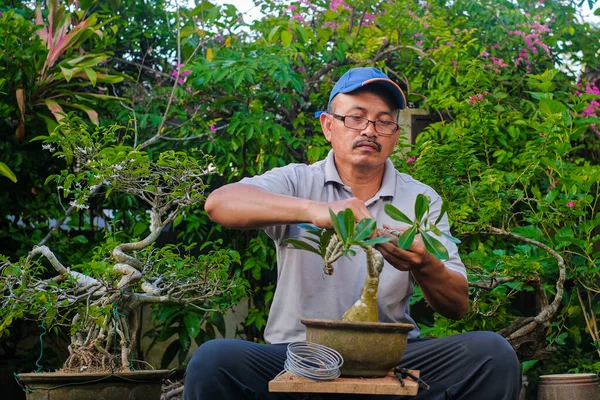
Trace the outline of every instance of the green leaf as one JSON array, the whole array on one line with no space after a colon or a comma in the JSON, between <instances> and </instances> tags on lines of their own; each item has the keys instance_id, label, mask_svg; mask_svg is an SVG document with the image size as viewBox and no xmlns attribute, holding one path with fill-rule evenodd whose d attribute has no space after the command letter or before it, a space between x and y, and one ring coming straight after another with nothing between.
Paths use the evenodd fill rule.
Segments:
<instances>
[{"instance_id":1,"label":"green leaf","mask_svg":"<svg viewBox=\"0 0 600 400\"><path fill-rule=\"evenodd\" d=\"M542 112L547 115L559 114L566 110L567 106L560 102L555 100L549 99L540 99L539 107Z\"/></svg>"},{"instance_id":2,"label":"green leaf","mask_svg":"<svg viewBox=\"0 0 600 400\"><path fill-rule=\"evenodd\" d=\"M425 232L421 232L422 239L427 250L437 258L441 260L447 260L449 257L447 250L443 244L432 236Z\"/></svg>"},{"instance_id":3,"label":"green leaf","mask_svg":"<svg viewBox=\"0 0 600 400\"><path fill-rule=\"evenodd\" d=\"M297 249L305 250L321 255L321 253L315 248L307 243L297 239L293 239L289 238L291 239L285 239L284 242L292 246Z\"/></svg>"},{"instance_id":4,"label":"green leaf","mask_svg":"<svg viewBox=\"0 0 600 400\"><path fill-rule=\"evenodd\" d=\"M321 257L325 258L325 255L328 243L335 231L331 230L324 230L322 234L321 233L320 241Z\"/></svg>"},{"instance_id":5,"label":"green leaf","mask_svg":"<svg viewBox=\"0 0 600 400\"><path fill-rule=\"evenodd\" d=\"M307 43L310 37L309 35L310 35L309 31L307 29L300 25L296 29L302 39L303 43Z\"/></svg>"},{"instance_id":6,"label":"green leaf","mask_svg":"<svg viewBox=\"0 0 600 400\"><path fill-rule=\"evenodd\" d=\"M417 222L420 222L427 211L429 210L430 198L420 193L417 196L415 204L415 217Z\"/></svg>"},{"instance_id":7,"label":"green leaf","mask_svg":"<svg viewBox=\"0 0 600 400\"><path fill-rule=\"evenodd\" d=\"M347 208L344 212L343 217L344 223L346 230L347 234L347 238L352 238L353 234L354 234L355 222L355 218L353 212L350 208Z\"/></svg>"},{"instance_id":8,"label":"green leaf","mask_svg":"<svg viewBox=\"0 0 600 400\"><path fill-rule=\"evenodd\" d=\"M280 28L280 26L275 26L270 32L267 39L269 43L273 43L276 38L276 34L277 34Z\"/></svg>"},{"instance_id":9,"label":"green leaf","mask_svg":"<svg viewBox=\"0 0 600 400\"><path fill-rule=\"evenodd\" d=\"M376 228L376 223L375 219L369 218L365 218L358 222L355 229L354 240L359 241L366 239L371 236L374 232Z\"/></svg>"},{"instance_id":10,"label":"green leaf","mask_svg":"<svg viewBox=\"0 0 600 400\"><path fill-rule=\"evenodd\" d=\"M60 66L60 68L64 76L66 81L68 82L71 80L74 73L77 72L76 69L70 69Z\"/></svg>"},{"instance_id":11,"label":"green leaf","mask_svg":"<svg viewBox=\"0 0 600 400\"><path fill-rule=\"evenodd\" d=\"M386 236L380 236L361 242L361 246L372 246L378 244L380 244L392 241L393 239L390 238Z\"/></svg>"},{"instance_id":12,"label":"green leaf","mask_svg":"<svg viewBox=\"0 0 600 400\"><path fill-rule=\"evenodd\" d=\"M173 223L173 228L176 228L182 221L184 217L183 214L179 214L174 218Z\"/></svg>"},{"instance_id":13,"label":"green leaf","mask_svg":"<svg viewBox=\"0 0 600 400\"><path fill-rule=\"evenodd\" d=\"M7 165L2 162L0 162L0 175L2 175L8 178L15 183L17 182L17 179L15 175L12 171Z\"/></svg>"},{"instance_id":14,"label":"green leaf","mask_svg":"<svg viewBox=\"0 0 600 400\"><path fill-rule=\"evenodd\" d=\"M293 39L293 34L290 32L286 30L281 32L281 36L282 44L286 47L288 47L291 43Z\"/></svg>"},{"instance_id":15,"label":"green leaf","mask_svg":"<svg viewBox=\"0 0 600 400\"><path fill-rule=\"evenodd\" d=\"M219 312L214 312L212 315L211 319L212 325L216 327L220 334L224 337L226 336L226 327L223 315Z\"/></svg>"},{"instance_id":16,"label":"green leaf","mask_svg":"<svg viewBox=\"0 0 600 400\"><path fill-rule=\"evenodd\" d=\"M442 205L439 216L438 217L435 221L434 225L436 225L440 222L444 215L445 214L447 213L447 205L448 203L444 201L443 203L442 201Z\"/></svg>"},{"instance_id":17,"label":"green leaf","mask_svg":"<svg viewBox=\"0 0 600 400\"><path fill-rule=\"evenodd\" d=\"M329 209L330 216L335 233L340 237L340 240L342 237L342 233L340 223L336 215L333 211L334 210Z\"/></svg>"},{"instance_id":18,"label":"green leaf","mask_svg":"<svg viewBox=\"0 0 600 400\"><path fill-rule=\"evenodd\" d=\"M568 336L569 335L568 332L562 332L556 337L555 342L559 344L559 345L563 345L565 344L565 340Z\"/></svg>"},{"instance_id":19,"label":"green leaf","mask_svg":"<svg viewBox=\"0 0 600 400\"><path fill-rule=\"evenodd\" d=\"M77 235L71 239L71 242L85 244L89 242L89 241L85 236L81 235Z\"/></svg>"},{"instance_id":20,"label":"green leaf","mask_svg":"<svg viewBox=\"0 0 600 400\"><path fill-rule=\"evenodd\" d=\"M49 175L46 179L44 183L44 186L48 184L51 181L57 178L59 176L55 174L51 174L53 175Z\"/></svg>"},{"instance_id":21,"label":"green leaf","mask_svg":"<svg viewBox=\"0 0 600 400\"><path fill-rule=\"evenodd\" d=\"M385 204L384 209L385 213L389 215L393 220L404 222L404 223L412 225L414 223L406 215L394 206L390 204Z\"/></svg>"},{"instance_id":22,"label":"green leaf","mask_svg":"<svg viewBox=\"0 0 600 400\"><path fill-rule=\"evenodd\" d=\"M522 362L522 373L524 374L536 364L539 360L529 360Z\"/></svg>"},{"instance_id":23,"label":"green leaf","mask_svg":"<svg viewBox=\"0 0 600 400\"><path fill-rule=\"evenodd\" d=\"M70 103L72 104L68 104L68 106L82 110L86 113L92 122L93 123L98 126L99 124L98 113L93 109L89 107L82 104L78 104Z\"/></svg>"},{"instance_id":24,"label":"green leaf","mask_svg":"<svg viewBox=\"0 0 600 400\"><path fill-rule=\"evenodd\" d=\"M179 342L177 341L173 341L167 348L164 352L163 355L161 362L161 368L167 370L168 366L175 357L179 351L180 347L179 346Z\"/></svg>"},{"instance_id":25,"label":"green leaf","mask_svg":"<svg viewBox=\"0 0 600 400\"><path fill-rule=\"evenodd\" d=\"M342 243L347 244L348 242L348 227L346 226L346 222L344 217L345 213L344 211L340 211L337 215L337 219L340 229L340 238L342 242Z\"/></svg>"},{"instance_id":26,"label":"green leaf","mask_svg":"<svg viewBox=\"0 0 600 400\"><path fill-rule=\"evenodd\" d=\"M298 224L298 227L301 229L305 230L310 233L315 235L320 236L320 231L321 233L322 229L317 227L317 226L310 224Z\"/></svg>"},{"instance_id":27,"label":"green leaf","mask_svg":"<svg viewBox=\"0 0 600 400\"><path fill-rule=\"evenodd\" d=\"M186 327L188 334L190 338L195 338L197 335L201 327L201 318L194 314L189 312L184 315L184 323Z\"/></svg>"},{"instance_id":28,"label":"green leaf","mask_svg":"<svg viewBox=\"0 0 600 400\"><path fill-rule=\"evenodd\" d=\"M96 86L97 79L97 75L95 71L91 68L84 68L84 71L93 86Z\"/></svg>"},{"instance_id":29,"label":"green leaf","mask_svg":"<svg viewBox=\"0 0 600 400\"><path fill-rule=\"evenodd\" d=\"M140 237L147 229L147 224L143 222L139 221L135 223L133 229L133 233L132 233L134 237Z\"/></svg>"},{"instance_id":30,"label":"green leaf","mask_svg":"<svg viewBox=\"0 0 600 400\"><path fill-rule=\"evenodd\" d=\"M414 241L417 231L417 226L412 226L412 227L403 232L398 238L397 243L398 247L402 249L406 249L410 248L410 247Z\"/></svg>"},{"instance_id":31,"label":"green leaf","mask_svg":"<svg viewBox=\"0 0 600 400\"><path fill-rule=\"evenodd\" d=\"M438 236L442 236L442 232L436 227L438 226L431 226L429 230L433 232L434 234Z\"/></svg>"},{"instance_id":32,"label":"green leaf","mask_svg":"<svg viewBox=\"0 0 600 400\"><path fill-rule=\"evenodd\" d=\"M450 241L458 245L462 243L459 239L452 236L444 232L442 232L442 236L449 240Z\"/></svg>"}]
</instances>

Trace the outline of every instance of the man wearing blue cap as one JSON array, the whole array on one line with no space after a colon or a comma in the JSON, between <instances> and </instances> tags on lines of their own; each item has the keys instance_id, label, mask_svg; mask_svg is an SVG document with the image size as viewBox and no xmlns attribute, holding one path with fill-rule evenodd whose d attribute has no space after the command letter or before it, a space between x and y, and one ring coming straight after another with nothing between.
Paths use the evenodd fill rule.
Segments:
<instances>
[{"instance_id":1,"label":"man wearing blue cap","mask_svg":"<svg viewBox=\"0 0 600 400\"><path fill-rule=\"evenodd\" d=\"M186 371L184 400L235 399L303 399L304 395L268 393L268 382L284 369L287 343L305 340L305 327L299 322L303 318L338 319L360 296L366 273L364 258L340 259L332 276L324 276L321 259L315 254L290 248L283 240L304 236L298 224L311 223L323 228L331 228L329 209L335 212L351 207L357 220L375 218L380 228L403 229L384 212L384 206L390 203L412 218L416 196L422 193L431 199L431 219L436 220L443 201L433 189L395 170L389 158L399 139L398 113L407 106L405 97L400 87L376 68L354 68L345 73L332 89L327 111L318 113L323 131L332 148L326 159L311 165L293 164L217 189L208 197L205 207L211 219L227 227L240 229L263 228L275 242L278 259L278 281L265 332L266 344L224 339L205 342L195 353ZM419 339L419 329L409 314L409 302L416 282L433 309L450 318L461 319L468 310L468 287L465 269L454 243L439 237L448 250L449 259L442 262L427 252L419 236L408 250L399 249L394 241L376 246L387 262L381 273L377 299L380 321L385 322L407 322L415 324L401 363L403 367L421 370L421 376L430 386L429 390L421 390L416 399L474 399L503 400L516 399L519 391L520 369L515 353L506 340L493 332L471 332L438 339ZM437 226L442 232L450 233L448 221L445 216ZM349 399L355 396L323 395L322 399ZM379 235L390 235L381 229ZM377 400L391 397L374 396Z\"/></svg>"}]
</instances>

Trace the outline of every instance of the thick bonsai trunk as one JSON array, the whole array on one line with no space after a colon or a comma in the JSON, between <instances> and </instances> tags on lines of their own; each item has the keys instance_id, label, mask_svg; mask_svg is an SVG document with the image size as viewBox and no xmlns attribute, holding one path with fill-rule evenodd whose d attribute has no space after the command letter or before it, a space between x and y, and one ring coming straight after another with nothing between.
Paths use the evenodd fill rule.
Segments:
<instances>
[{"instance_id":1,"label":"thick bonsai trunk","mask_svg":"<svg viewBox=\"0 0 600 400\"><path fill-rule=\"evenodd\" d=\"M64 366L64 370L78 372L101 370L110 370L125 371L130 370L130 355L135 346L135 341L139 325L136 310L129 311L124 314L121 309L115 307L110 317L100 323L89 318L87 322L81 321L84 326L72 336L69 348L70 355ZM75 320L81 319L81 314L77 314ZM127 300L119 300L125 304Z\"/></svg>"},{"instance_id":2,"label":"thick bonsai trunk","mask_svg":"<svg viewBox=\"0 0 600 400\"><path fill-rule=\"evenodd\" d=\"M379 276L383 267L384 261L383 257L380 252L370 246L364 249L367 255L367 276L361 296L357 302L349 309L344 314L341 320L348 322L379 322L377 303L377 296L379 281Z\"/></svg>"}]
</instances>

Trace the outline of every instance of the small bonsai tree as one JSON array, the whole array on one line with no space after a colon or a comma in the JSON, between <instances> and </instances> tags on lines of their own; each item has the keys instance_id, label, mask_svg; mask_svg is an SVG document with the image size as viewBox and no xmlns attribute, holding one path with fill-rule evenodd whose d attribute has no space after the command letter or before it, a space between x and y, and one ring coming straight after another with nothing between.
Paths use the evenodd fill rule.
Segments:
<instances>
[{"instance_id":1,"label":"small bonsai tree","mask_svg":"<svg viewBox=\"0 0 600 400\"><path fill-rule=\"evenodd\" d=\"M80 265L65 266L49 247L44 245L35 246L27 256L13 262L6 257L0 256L0 335L7 333L13 321L20 318L37 320L47 329L68 325L71 339L68 358L64 366L65 370L126 370L130 368L131 356L139 329L138 310L143 305L171 303L196 305L205 309L225 310L239 300L245 292L238 279L230 274L229 266L240 259L236 252L204 245L199 256L190 254L193 247L170 245L158 248L154 245L161 233L182 211L204 201L205 180L210 160L202 156L201 161L183 152L165 151L151 159L150 155L126 144L128 138L121 127L98 128L91 134L81 120L65 118L51 136L37 138L58 157L64 157L73 168L47 178L46 183L55 182L69 200L72 208L87 209L90 198L105 189L105 197L117 192L132 195L135 200L146 206L149 228L145 237L122 241L122 234L106 230L106 241L95 247L89 261Z\"/></svg>"},{"instance_id":2,"label":"small bonsai tree","mask_svg":"<svg viewBox=\"0 0 600 400\"><path fill-rule=\"evenodd\" d=\"M379 322L378 310L376 301L380 274L384 265L383 255L373 246L391 241L391 238L384 236L373 237L377 227L375 219L364 219L355 224L355 216L350 208L336 214L330 210L330 214L333 229L322 229L311 225L303 224L299 226L312 235L303 237L308 241L315 243L316 247L303 240L293 239L287 239L286 242L296 248L314 252L324 259L324 272L330 276L334 271L333 263L343 256L355 256L356 252L352 247L361 247L366 254L367 267L367 274L364 286L360 297L351 308L344 313L340 320L350 322ZM395 230L385 230L397 236L397 245L403 249L408 249L414 241L416 235L420 234L428 251L438 258L443 260L448 258L448 252L444 245L432 236L429 232L445 237L458 244L459 240L439 230L437 225L446 211L444 205L435 223L431 224L428 218L430 206L430 198L420 193L415 200L415 222L391 204L387 204L384 208L385 212L395 220L410 226L402 232Z\"/></svg>"}]
</instances>

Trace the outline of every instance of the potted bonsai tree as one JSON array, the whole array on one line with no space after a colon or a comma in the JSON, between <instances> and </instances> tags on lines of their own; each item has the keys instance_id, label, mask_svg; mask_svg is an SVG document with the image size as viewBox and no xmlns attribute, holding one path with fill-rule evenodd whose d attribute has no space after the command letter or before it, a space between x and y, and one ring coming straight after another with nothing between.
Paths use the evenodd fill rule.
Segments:
<instances>
[{"instance_id":1,"label":"potted bonsai tree","mask_svg":"<svg viewBox=\"0 0 600 400\"><path fill-rule=\"evenodd\" d=\"M311 236L304 236L305 240L291 239L285 241L294 247L312 252L321 256L324 262L324 272L330 275L334 272L333 263L343 256L351 257L356 255L354 248L359 247L365 252L367 273L361 296L343 315L340 321L303 319L302 323L307 326L307 341L318 343L331 347L340 352L345 360L341 369L342 375L355 376L383 376L399 363L406 346L408 332L413 329L413 324L381 323L378 317L377 296L380 274L384 265L383 255L373 246L393 240L386 236L373 237L377 227L375 219L364 219L356 223L352 210L347 209L336 214L330 211L333 229L323 229L310 225L300 225ZM428 251L441 260L448 258L448 252L444 245L430 233L443 236L456 243L461 243L458 239L440 231L436 226L446 212L444 207L434 224L428 219L430 198L420 193L415 200L415 222L391 204L385 205L385 212L395 220L410 225L403 232L392 230L386 230L398 237L397 243L400 248L407 249L412 245L416 235L420 234Z\"/></svg>"},{"instance_id":2,"label":"potted bonsai tree","mask_svg":"<svg viewBox=\"0 0 600 400\"><path fill-rule=\"evenodd\" d=\"M124 389L123 385L135 379L130 376L132 354L140 325L137 314L141 306L155 304L186 304L221 311L238 301L246 291L228 269L231 264L239 261L239 254L208 243L197 256L191 254L192 245L187 247L172 245L157 247L155 243L162 231L184 210L203 201L206 186L204 180L211 161L203 156L196 158L183 152L165 151L152 157L128 144L127 129L115 126L96 128L92 133L80 120L64 118L53 135L37 138L58 157L64 158L72 168L48 177L45 184L54 183L74 208L86 209L91 198L103 193L107 198L117 192L127 194L146 207L148 228L145 234L131 240L113 232L107 233L106 240L95 247L88 262L78 265L65 265L61 260L62 256L43 244L34 247L27 256L15 261L3 256L0 260L0 335L9 330L13 321L24 318L38 321L46 331L66 325L70 337L69 354L61 373L74 372L80 376L67 376L67 384L47 381L54 374L21 374L20 379L31 392L29 398L44 399L52 391L52 398L62 398L67 389L82 391L73 398L87 398L91 392L96 399L100 391L104 399L112 392L121 397L129 390L148 399L158 399L160 395L160 380L153 384L148 383L153 373L142 374L143 385L134 389ZM75 382L98 380L107 384L102 388L96 387L87 395L80 385L68 386ZM157 378L166 377L163 370Z\"/></svg>"}]
</instances>

